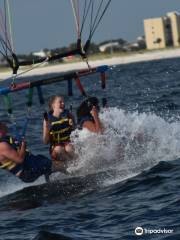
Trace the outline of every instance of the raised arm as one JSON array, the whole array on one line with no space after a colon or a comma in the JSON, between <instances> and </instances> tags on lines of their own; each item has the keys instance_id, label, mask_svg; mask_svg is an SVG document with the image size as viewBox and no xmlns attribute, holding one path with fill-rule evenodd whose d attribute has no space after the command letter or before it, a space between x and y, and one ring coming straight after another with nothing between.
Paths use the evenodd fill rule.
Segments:
<instances>
[{"instance_id":1,"label":"raised arm","mask_svg":"<svg viewBox=\"0 0 180 240\"><path fill-rule=\"evenodd\" d=\"M104 129L102 124L99 118L97 109L95 108L97 107L93 107L91 111L91 112L92 117L93 115L94 123L90 121L85 121L83 125L83 128L87 128L89 131L97 133L103 133L103 131Z\"/></svg>"},{"instance_id":2,"label":"raised arm","mask_svg":"<svg viewBox=\"0 0 180 240\"><path fill-rule=\"evenodd\" d=\"M43 142L46 144L48 144L50 140L49 128L49 124L48 120L44 119L43 124Z\"/></svg>"}]
</instances>

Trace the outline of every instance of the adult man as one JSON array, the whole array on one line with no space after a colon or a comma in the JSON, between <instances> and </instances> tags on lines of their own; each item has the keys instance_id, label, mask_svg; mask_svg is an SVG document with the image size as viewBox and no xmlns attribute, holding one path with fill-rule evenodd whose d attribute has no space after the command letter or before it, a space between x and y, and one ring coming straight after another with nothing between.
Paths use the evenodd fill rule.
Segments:
<instances>
[{"instance_id":1,"label":"adult man","mask_svg":"<svg viewBox=\"0 0 180 240\"><path fill-rule=\"evenodd\" d=\"M0 169L4 169L10 172L20 178L22 181L27 182L31 182L35 181L38 177L42 175L46 175L46 176L50 175L52 171L62 171L64 167L64 166L56 164L56 161L52 166L52 161L44 156L42 155L34 155L27 151L25 142L24 139L20 145L13 137L7 135L8 129L5 123L0 122Z\"/></svg>"}]
</instances>

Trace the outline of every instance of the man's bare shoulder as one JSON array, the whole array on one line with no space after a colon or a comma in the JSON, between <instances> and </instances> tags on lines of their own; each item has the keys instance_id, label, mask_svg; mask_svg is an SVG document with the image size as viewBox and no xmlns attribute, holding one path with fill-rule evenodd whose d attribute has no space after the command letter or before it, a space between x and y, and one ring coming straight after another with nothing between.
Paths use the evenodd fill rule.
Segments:
<instances>
[{"instance_id":1,"label":"man's bare shoulder","mask_svg":"<svg viewBox=\"0 0 180 240\"><path fill-rule=\"evenodd\" d=\"M85 121L83 124L83 128L85 128L92 132L96 132L95 125L93 122L88 120L89 121Z\"/></svg>"},{"instance_id":2,"label":"man's bare shoulder","mask_svg":"<svg viewBox=\"0 0 180 240\"><path fill-rule=\"evenodd\" d=\"M94 126L95 124L91 121L88 120L83 123L83 127L90 126Z\"/></svg>"},{"instance_id":3,"label":"man's bare shoulder","mask_svg":"<svg viewBox=\"0 0 180 240\"><path fill-rule=\"evenodd\" d=\"M5 142L0 142L0 148L1 150L5 150L10 148L9 144Z\"/></svg>"}]
</instances>

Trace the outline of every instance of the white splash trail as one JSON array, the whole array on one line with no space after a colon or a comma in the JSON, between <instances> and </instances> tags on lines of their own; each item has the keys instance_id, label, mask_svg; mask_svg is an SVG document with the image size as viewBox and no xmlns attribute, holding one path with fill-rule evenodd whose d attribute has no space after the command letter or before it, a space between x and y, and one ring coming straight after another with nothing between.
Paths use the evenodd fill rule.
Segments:
<instances>
[{"instance_id":1,"label":"white splash trail","mask_svg":"<svg viewBox=\"0 0 180 240\"><path fill-rule=\"evenodd\" d=\"M79 156L79 158L77 162L69 167L69 171L70 171L79 175L83 175L113 170L111 174L105 179L104 183L108 181L116 183L130 177L138 174L144 170L152 167L161 161L176 160L180 155L180 149L179 145L180 141L180 123L178 122L169 123L160 117L154 114L146 113L139 114L136 112L132 113L116 108L110 108L102 112L100 116L106 129L105 133L102 135L98 135L91 133L86 130L81 131L77 130L73 133L72 140L75 146L76 152Z\"/></svg>"},{"instance_id":2,"label":"white splash trail","mask_svg":"<svg viewBox=\"0 0 180 240\"><path fill-rule=\"evenodd\" d=\"M72 135L72 140L75 146L75 150L79 157L75 163L69 166L68 170L75 176L85 176L89 174L93 174L104 173L101 183L102 186L117 183L140 173L144 170L152 167L162 161L168 161L177 159L180 155L180 122L173 122L169 123L160 117L150 113L149 114L145 113L139 114L136 112L132 113L116 108L109 108L102 112L100 116L106 129L104 134L102 135L93 134L86 130L76 130ZM29 186L41 184L45 182L44 177L42 177L33 183L29 184L22 183L22 182L10 174L8 174L5 181L3 176L3 181L0 187L0 197L12 193Z\"/></svg>"}]
</instances>

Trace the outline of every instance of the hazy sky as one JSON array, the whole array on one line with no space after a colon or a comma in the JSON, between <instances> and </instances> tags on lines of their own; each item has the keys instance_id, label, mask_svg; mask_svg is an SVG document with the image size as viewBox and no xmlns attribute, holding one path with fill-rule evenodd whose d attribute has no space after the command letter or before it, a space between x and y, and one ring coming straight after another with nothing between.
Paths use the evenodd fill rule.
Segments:
<instances>
[{"instance_id":1,"label":"hazy sky","mask_svg":"<svg viewBox=\"0 0 180 240\"><path fill-rule=\"evenodd\" d=\"M15 48L17 53L27 53L33 51L37 51L46 48L50 49L69 45L71 43L76 41L76 34L70 0L11 0L11 4L13 16L13 27ZM180 0L113 0L102 22L94 36L93 41L97 43L109 39L118 38L122 38L131 42L135 40L139 36L144 34L143 23L143 19L148 18L162 16L171 11L180 11ZM79 0L80 4L83 4L84 0ZM2 6L3 0L0 0ZM98 0L93 0L97 2Z\"/></svg>"}]
</instances>

